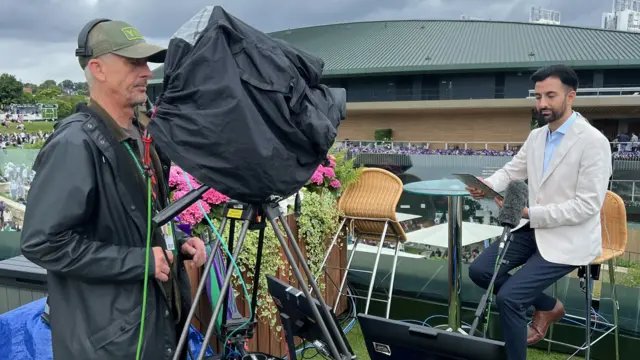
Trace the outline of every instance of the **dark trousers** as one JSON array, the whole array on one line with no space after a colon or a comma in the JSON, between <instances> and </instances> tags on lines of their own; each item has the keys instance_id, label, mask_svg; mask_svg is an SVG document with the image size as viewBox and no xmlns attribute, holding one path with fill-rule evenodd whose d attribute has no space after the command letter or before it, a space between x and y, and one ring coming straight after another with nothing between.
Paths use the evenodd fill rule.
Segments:
<instances>
[{"instance_id":1,"label":"dark trousers","mask_svg":"<svg viewBox=\"0 0 640 360\"><path fill-rule=\"evenodd\" d=\"M534 230L527 225L513 233L513 239L505 255L506 263L501 266L495 282L494 292L500 316L500 322L509 360L525 360L527 351L527 326L526 311L528 307L532 305L539 311L550 311L556 306L556 300L547 295L543 291L576 268L575 266L551 263L542 258L537 248ZM499 242L494 242L477 257L469 268L469 276L475 284L482 288L487 289L495 269ZM522 265L524 266L511 275L507 272Z\"/></svg>"}]
</instances>

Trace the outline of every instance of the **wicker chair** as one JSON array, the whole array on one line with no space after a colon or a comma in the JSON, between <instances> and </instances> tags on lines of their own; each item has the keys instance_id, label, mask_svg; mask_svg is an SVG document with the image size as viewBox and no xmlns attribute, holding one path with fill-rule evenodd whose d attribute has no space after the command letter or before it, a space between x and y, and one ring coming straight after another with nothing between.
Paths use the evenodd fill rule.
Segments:
<instances>
[{"instance_id":1,"label":"wicker chair","mask_svg":"<svg viewBox=\"0 0 640 360\"><path fill-rule=\"evenodd\" d=\"M601 212L602 244L603 253L589 265L581 268L578 274L585 274L581 279L581 285L586 295L586 313L585 318L566 314L566 317L585 324L585 343L581 346L577 346L552 340L553 334L553 324L550 328L549 339L545 339L548 343L549 352L551 344L560 344L581 351L585 351L585 359L589 360L591 346L598 342L607 335L614 331L615 347L615 360L619 360L619 337L618 314L618 302L615 284L615 259L624 254L627 242L627 221L626 210L622 197L608 190ZM595 312L592 307L592 294L591 267L600 266L607 262L611 288L611 299L613 303L613 324L603 321L596 315L594 326L601 324L601 328L592 328L592 317ZM591 338L593 331L601 332L600 336L592 342ZM553 284L553 295L555 298L557 291L557 285Z\"/></svg>"},{"instance_id":2,"label":"wicker chair","mask_svg":"<svg viewBox=\"0 0 640 360\"><path fill-rule=\"evenodd\" d=\"M375 168L368 168L363 170L358 182L348 187L341 197L337 207L344 214L341 223L329 247L327 254L330 254L333 247L338 240L338 236L347 222L351 238L356 239L343 276L340 285L337 299L334 308L336 308L342 295L348 273L358 245L363 240L372 240L378 242L378 248L374 266L371 272L371 279L366 300L365 313L368 313L381 254L385 243L392 243L395 248L388 295L388 299L372 299L374 300L387 303L386 317L389 318L398 255L399 245L407 240L406 235L396 216L396 208L403 191L403 183L398 177L388 171ZM327 258L326 256L320 268L324 267Z\"/></svg>"}]
</instances>

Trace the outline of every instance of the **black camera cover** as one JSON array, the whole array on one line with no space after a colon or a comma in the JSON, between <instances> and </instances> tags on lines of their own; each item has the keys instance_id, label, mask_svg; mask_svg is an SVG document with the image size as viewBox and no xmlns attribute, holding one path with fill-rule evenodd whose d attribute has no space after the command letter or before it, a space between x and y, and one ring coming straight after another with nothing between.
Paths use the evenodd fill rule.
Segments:
<instances>
[{"instance_id":1,"label":"black camera cover","mask_svg":"<svg viewBox=\"0 0 640 360\"><path fill-rule=\"evenodd\" d=\"M157 144L174 162L201 182L236 200L251 203L261 203L271 199L288 197L304 186L318 166L323 162L335 139L340 121L344 119L345 99L319 82L325 64L321 59L296 48L281 40L273 38L253 28L232 16L219 6L214 8L202 31L192 38L174 37L170 42L165 63L164 89L157 102L155 114L148 129Z\"/></svg>"}]
</instances>

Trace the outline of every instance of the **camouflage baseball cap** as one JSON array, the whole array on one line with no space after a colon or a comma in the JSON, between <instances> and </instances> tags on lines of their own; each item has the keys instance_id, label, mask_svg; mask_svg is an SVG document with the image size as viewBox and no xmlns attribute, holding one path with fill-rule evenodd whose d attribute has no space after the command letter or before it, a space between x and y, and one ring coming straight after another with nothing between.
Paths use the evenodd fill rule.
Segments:
<instances>
[{"instance_id":1,"label":"camouflage baseball cap","mask_svg":"<svg viewBox=\"0 0 640 360\"><path fill-rule=\"evenodd\" d=\"M93 58L109 53L115 54L127 58L136 59L147 58L148 61L154 63L163 63L166 56L166 49L156 45L148 44L137 29L129 24L121 21L106 21L98 24L90 31L87 44L93 51ZM91 58L85 57L79 57L79 62L83 70Z\"/></svg>"}]
</instances>

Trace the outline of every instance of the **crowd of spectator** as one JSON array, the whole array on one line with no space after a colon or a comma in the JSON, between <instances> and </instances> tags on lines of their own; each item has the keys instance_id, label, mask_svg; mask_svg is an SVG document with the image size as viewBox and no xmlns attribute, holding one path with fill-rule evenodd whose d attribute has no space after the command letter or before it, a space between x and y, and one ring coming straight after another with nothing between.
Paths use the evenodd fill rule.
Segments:
<instances>
[{"instance_id":1,"label":"crowd of spectator","mask_svg":"<svg viewBox=\"0 0 640 360\"><path fill-rule=\"evenodd\" d=\"M513 147L509 149L500 150L486 149L465 149L458 146L452 146L447 149L432 149L425 146L415 146L391 145L387 143L370 144L361 146L356 143L344 143L338 148L345 149L352 154L388 154L411 155L456 155L479 156L514 156L518 151L519 147ZM621 142L616 139L612 140L612 155L614 159L627 160L640 160L640 146L637 135L635 143L629 139L625 142Z\"/></svg>"}]
</instances>

